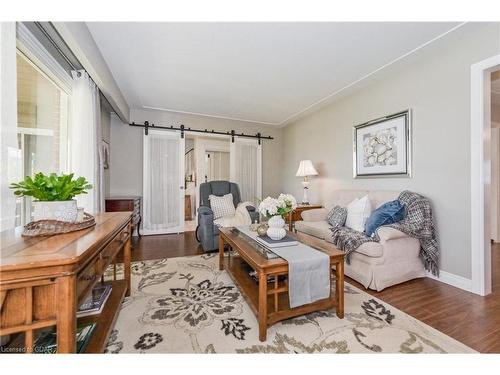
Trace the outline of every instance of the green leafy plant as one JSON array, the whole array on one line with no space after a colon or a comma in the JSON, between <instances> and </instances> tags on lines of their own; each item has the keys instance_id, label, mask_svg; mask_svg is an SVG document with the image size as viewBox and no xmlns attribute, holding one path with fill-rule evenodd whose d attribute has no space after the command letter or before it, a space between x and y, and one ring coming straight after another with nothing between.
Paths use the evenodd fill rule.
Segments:
<instances>
[{"instance_id":1,"label":"green leafy plant","mask_svg":"<svg viewBox=\"0 0 500 375\"><path fill-rule=\"evenodd\" d=\"M63 201L70 200L77 195L82 194L87 194L87 190L91 189L92 187L84 177L80 177L73 179L74 174L65 175L65 174L58 175L54 173L47 175L38 172L33 178L26 176L24 180L18 183L12 183L10 186L16 196L30 196L40 201Z\"/></svg>"}]
</instances>

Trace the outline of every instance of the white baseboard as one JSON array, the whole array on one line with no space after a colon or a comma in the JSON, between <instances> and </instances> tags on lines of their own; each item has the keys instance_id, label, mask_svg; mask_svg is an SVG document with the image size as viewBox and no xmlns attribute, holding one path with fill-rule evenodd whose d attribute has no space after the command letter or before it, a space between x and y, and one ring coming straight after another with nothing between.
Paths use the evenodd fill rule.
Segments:
<instances>
[{"instance_id":1,"label":"white baseboard","mask_svg":"<svg viewBox=\"0 0 500 375\"><path fill-rule=\"evenodd\" d=\"M472 280L441 270L440 271L440 276L436 277L429 272L426 273L427 277L431 278L444 283L467 291L472 292Z\"/></svg>"}]
</instances>

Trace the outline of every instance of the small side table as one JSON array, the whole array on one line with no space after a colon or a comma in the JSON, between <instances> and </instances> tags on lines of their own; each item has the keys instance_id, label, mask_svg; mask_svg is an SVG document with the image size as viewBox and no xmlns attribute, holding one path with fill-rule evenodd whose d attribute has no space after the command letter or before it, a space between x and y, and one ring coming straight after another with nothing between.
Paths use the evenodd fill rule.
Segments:
<instances>
[{"instance_id":1,"label":"small side table","mask_svg":"<svg viewBox=\"0 0 500 375\"><path fill-rule=\"evenodd\" d=\"M116 212L129 211L133 212L132 217L132 234L137 227L137 234L140 239L141 236L140 231L140 227L142 219L141 212L141 203L142 197L138 196L131 196L129 197L109 197L105 199L105 212Z\"/></svg>"},{"instance_id":2,"label":"small side table","mask_svg":"<svg viewBox=\"0 0 500 375\"><path fill-rule=\"evenodd\" d=\"M295 210L290 212L287 216L286 221L289 225L289 230L292 231L293 227L293 223L296 221L300 221L302 220L301 213L308 210L322 208L322 206L320 205L298 205L296 209Z\"/></svg>"}]
</instances>

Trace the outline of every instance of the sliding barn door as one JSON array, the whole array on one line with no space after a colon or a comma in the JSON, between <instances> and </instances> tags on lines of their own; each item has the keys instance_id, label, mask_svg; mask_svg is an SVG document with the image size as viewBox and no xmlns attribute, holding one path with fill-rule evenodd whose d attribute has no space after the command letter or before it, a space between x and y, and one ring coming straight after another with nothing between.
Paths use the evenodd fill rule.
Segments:
<instances>
[{"instance_id":1,"label":"sliding barn door","mask_svg":"<svg viewBox=\"0 0 500 375\"><path fill-rule=\"evenodd\" d=\"M251 139L237 138L231 143L230 150L230 181L238 183L242 201L250 201L257 205L262 198L262 149L257 140Z\"/></svg>"},{"instance_id":2,"label":"sliding barn door","mask_svg":"<svg viewBox=\"0 0 500 375\"><path fill-rule=\"evenodd\" d=\"M184 159L185 141L178 132L161 131L149 130L149 135L144 135L143 160L144 167L143 184L144 205L143 220L143 234L162 234L183 232L184 227Z\"/></svg>"}]
</instances>

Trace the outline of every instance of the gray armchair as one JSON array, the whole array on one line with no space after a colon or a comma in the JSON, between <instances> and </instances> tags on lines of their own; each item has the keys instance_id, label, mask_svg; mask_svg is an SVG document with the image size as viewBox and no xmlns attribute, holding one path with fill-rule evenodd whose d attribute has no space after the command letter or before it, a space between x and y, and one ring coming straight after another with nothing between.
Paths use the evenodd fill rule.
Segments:
<instances>
[{"instance_id":1,"label":"gray armchair","mask_svg":"<svg viewBox=\"0 0 500 375\"><path fill-rule=\"evenodd\" d=\"M217 227L214 223L214 217L213 212L210 206L209 195L222 196L231 193L233 197L233 201L235 208L241 201L240 192L237 184L227 181L213 181L209 182L203 183L200 186L200 206L197 211L198 221L198 225L196 229L196 239L200 242L205 252L212 251L218 249L218 239L219 231ZM252 222L259 221L259 215L254 206L247 206Z\"/></svg>"}]
</instances>

